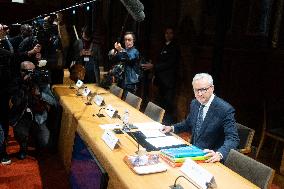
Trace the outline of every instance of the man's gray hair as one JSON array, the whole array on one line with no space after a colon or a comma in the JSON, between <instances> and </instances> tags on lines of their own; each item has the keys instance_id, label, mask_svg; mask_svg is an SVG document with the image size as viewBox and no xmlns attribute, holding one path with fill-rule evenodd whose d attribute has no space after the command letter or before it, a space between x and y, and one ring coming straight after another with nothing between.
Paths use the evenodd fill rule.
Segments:
<instances>
[{"instance_id":1,"label":"man's gray hair","mask_svg":"<svg viewBox=\"0 0 284 189\"><path fill-rule=\"evenodd\" d=\"M193 79L192 84L197 80L204 79L206 79L210 85L213 85L213 79L211 75L207 73L199 73L195 75Z\"/></svg>"},{"instance_id":2,"label":"man's gray hair","mask_svg":"<svg viewBox=\"0 0 284 189\"><path fill-rule=\"evenodd\" d=\"M21 62L20 66L21 64L21 69L26 69L27 65L29 64L33 64L34 66L34 63L30 61L25 61Z\"/></svg>"}]
</instances>

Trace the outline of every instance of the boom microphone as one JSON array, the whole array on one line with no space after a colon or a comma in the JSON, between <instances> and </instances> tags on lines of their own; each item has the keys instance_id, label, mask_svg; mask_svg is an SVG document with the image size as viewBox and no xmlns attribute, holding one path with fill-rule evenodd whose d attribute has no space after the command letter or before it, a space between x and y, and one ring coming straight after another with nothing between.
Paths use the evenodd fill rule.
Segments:
<instances>
[{"instance_id":1,"label":"boom microphone","mask_svg":"<svg viewBox=\"0 0 284 189\"><path fill-rule=\"evenodd\" d=\"M135 21L139 22L143 21L145 17L145 13L143 12L144 8L143 4L138 0L120 0L127 10L130 15L132 16Z\"/></svg>"}]
</instances>

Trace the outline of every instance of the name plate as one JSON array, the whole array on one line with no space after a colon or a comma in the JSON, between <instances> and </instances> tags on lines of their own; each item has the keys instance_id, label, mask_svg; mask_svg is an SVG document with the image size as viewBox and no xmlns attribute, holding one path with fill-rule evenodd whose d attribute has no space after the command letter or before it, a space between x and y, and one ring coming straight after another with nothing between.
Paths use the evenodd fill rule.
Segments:
<instances>
[{"instance_id":1,"label":"name plate","mask_svg":"<svg viewBox=\"0 0 284 189\"><path fill-rule=\"evenodd\" d=\"M84 88L83 91L83 96L85 96L85 97L89 95L91 91L89 88Z\"/></svg>"},{"instance_id":2,"label":"name plate","mask_svg":"<svg viewBox=\"0 0 284 189\"><path fill-rule=\"evenodd\" d=\"M108 105L105 110L107 115L111 118L113 118L115 115L117 111L110 105Z\"/></svg>"},{"instance_id":3,"label":"name plate","mask_svg":"<svg viewBox=\"0 0 284 189\"><path fill-rule=\"evenodd\" d=\"M100 95L95 95L94 99L95 105L96 103L99 107L100 106L104 105L104 100L102 96Z\"/></svg>"},{"instance_id":4,"label":"name plate","mask_svg":"<svg viewBox=\"0 0 284 189\"><path fill-rule=\"evenodd\" d=\"M101 138L107 145L112 151L114 149L119 140L112 131L109 130L105 130L105 131L102 136Z\"/></svg>"},{"instance_id":5,"label":"name plate","mask_svg":"<svg viewBox=\"0 0 284 189\"><path fill-rule=\"evenodd\" d=\"M76 82L76 86L79 88L81 88L83 85L83 81L79 80Z\"/></svg>"},{"instance_id":6,"label":"name plate","mask_svg":"<svg viewBox=\"0 0 284 189\"><path fill-rule=\"evenodd\" d=\"M192 160L191 159L187 159L180 169L190 180L198 186L198 188L203 189L216 188L217 186L213 175L202 167Z\"/></svg>"}]
</instances>

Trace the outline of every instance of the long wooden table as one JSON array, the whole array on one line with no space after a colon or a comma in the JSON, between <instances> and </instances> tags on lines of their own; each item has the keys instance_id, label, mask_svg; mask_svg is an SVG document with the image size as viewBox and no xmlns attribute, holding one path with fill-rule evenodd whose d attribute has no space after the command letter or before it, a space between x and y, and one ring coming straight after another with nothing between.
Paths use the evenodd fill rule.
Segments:
<instances>
[{"instance_id":1,"label":"long wooden table","mask_svg":"<svg viewBox=\"0 0 284 189\"><path fill-rule=\"evenodd\" d=\"M69 89L70 86L58 85L53 87L55 94L59 97L61 105L63 106L63 112L61 129L59 141L59 152L67 171L70 170L72 149L76 130L78 133L91 149L109 175L110 180L109 181L108 188L113 188L117 189L122 188L141 189L150 188L154 189L167 188L174 183L174 181L179 175L183 175L183 173L179 171L179 168L168 167L166 172L141 176L136 174L124 163L123 158L126 155L134 154L137 149L135 141L128 136L122 134L117 135L120 141L119 144L119 148L112 151L103 141L101 138L103 131L99 126L99 124L115 123L121 123L120 119L105 117L100 118L95 115L99 112L100 107L94 105L85 106L86 98L84 97L75 95L75 89ZM232 171L220 163L205 163L200 165L213 174L219 189L240 189L259 188L236 173ZM87 86L94 92L101 93L106 103L111 105L118 110L119 115L127 109L130 113L130 122L147 122L152 121L151 119L139 111L135 109L120 99L103 89L96 87L92 85ZM182 185L185 188L196 188L194 186L183 179L179 179L178 183Z\"/></svg>"}]
</instances>

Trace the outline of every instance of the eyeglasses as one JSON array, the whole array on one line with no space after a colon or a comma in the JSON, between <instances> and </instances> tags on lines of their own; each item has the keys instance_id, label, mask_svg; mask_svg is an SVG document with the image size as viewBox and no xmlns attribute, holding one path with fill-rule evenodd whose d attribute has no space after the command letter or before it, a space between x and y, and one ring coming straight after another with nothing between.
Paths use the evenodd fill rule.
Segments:
<instances>
[{"instance_id":1,"label":"eyeglasses","mask_svg":"<svg viewBox=\"0 0 284 189\"><path fill-rule=\"evenodd\" d=\"M195 89L194 90L195 95L196 94L200 93L203 94L207 92L210 87L212 87L212 85L209 86L205 88Z\"/></svg>"},{"instance_id":2,"label":"eyeglasses","mask_svg":"<svg viewBox=\"0 0 284 189\"><path fill-rule=\"evenodd\" d=\"M124 38L124 41L133 41L133 39L131 38Z\"/></svg>"}]
</instances>

